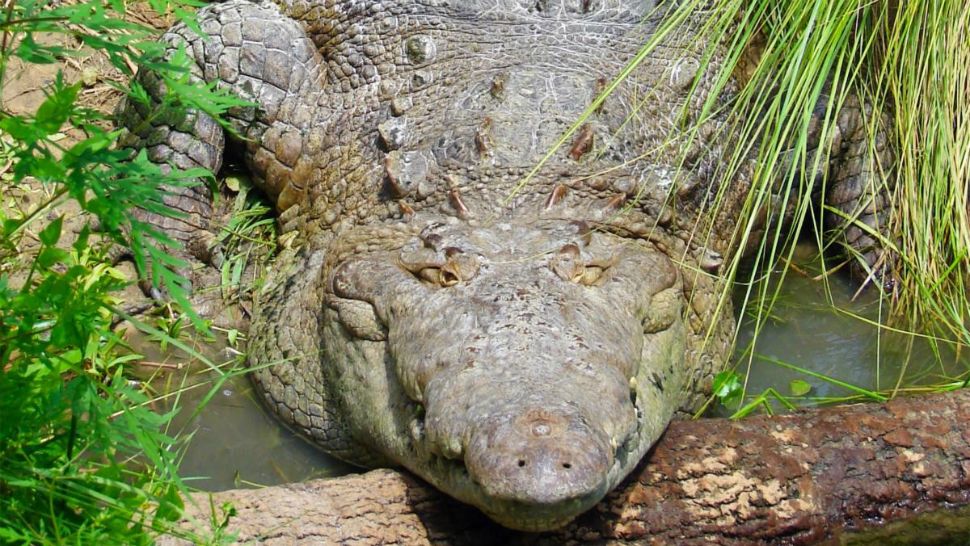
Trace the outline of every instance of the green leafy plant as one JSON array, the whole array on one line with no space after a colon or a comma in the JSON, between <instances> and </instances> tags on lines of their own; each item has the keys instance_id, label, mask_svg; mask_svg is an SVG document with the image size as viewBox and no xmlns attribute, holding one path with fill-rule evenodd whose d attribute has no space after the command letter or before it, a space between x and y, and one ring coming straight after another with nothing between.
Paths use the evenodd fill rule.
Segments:
<instances>
[{"instance_id":1,"label":"green leafy plant","mask_svg":"<svg viewBox=\"0 0 970 546\"><path fill-rule=\"evenodd\" d=\"M744 390L741 376L732 370L726 370L716 374L713 383L713 395L720 403L729 408L733 407L737 407L742 400L744 395Z\"/></svg>"},{"instance_id":2,"label":"green leafy plant","mask_svg":"<svg viewBox=\"0 0 970 546\"><path fill-rule=\"evenodd\" d=\"M725 407L733 410L730 419L740 419L746 417L760 408L770 416L774 411L771 401L775 401L788 410L793 410L797 407L786 397L770 386L759 394L752 396L748 403L741 405L745 400L745 389L742 377L736 372L732 370L726 370L716 374L713 384L713 398ZM793 383L798 389L805 389L802 385Z\"/></svg>"},{"instance_id":3,"label":"green leafy plant","mask_svg":"<svg viewBox=\"0 0 970 546\"><path fill-rule=\"evenodd\" d=\"M80 104L81 83L69 83L59 73L45 90L45 100L30 114L17 114L0 104L0 140L8 175L0 178L2 193L26 186L44 187L46 199L25 209L0 208L0 499L0 542L31 544L150 544L181 515L184 486L176 473L179 441L163 432L172 415L152 412L147 394L125 376L125 365L138 356L129 354L112 329L119 291L129 282L108 258L114 244L131 248L140 274L164 288L168 295L188 311L186 281L178 272L183 263L172 255L178 244L139 217L137 209L164 215L175 214L163 203L167 190L212 178L208 171L166 171L148 160L144 151L136 153L114 147L119 134L101 113ZM184 51L166 56L153 31L125 20L126 4L118 1L61 2L25 0L6 3L0 15L0 83L14 59L30 64L59 62L75 52L64 45L70 39L107 57L111 65L129 78L134 66L153 69L165 81L167 93L157 115L183 115L192 108L216 116L243 102L191 80ZM96 236L87 221L69 232L59 207L70 200L101 228ZM151 0L151 8L187 17L191 2ZM128 100L147 102L146 92L136 85L128 92Z\"/></svg>"}]
</instances>

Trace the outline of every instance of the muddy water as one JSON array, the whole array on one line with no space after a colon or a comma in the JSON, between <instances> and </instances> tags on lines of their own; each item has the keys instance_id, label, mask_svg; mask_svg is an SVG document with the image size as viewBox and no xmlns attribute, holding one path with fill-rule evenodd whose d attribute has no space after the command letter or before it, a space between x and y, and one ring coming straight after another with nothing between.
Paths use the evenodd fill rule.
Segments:
<instances>
[{"instance_id":1,"label":"muddy water","mask_svg":"<svg viewBox=\"0 0 970 546\"><path fill-rule=\"evenodd\" d=\"M242 376L231 379L221 387L199 415L183 421L184 425L195 432L180 466L181 473L194 488L215 491L239 487L263 486L302 481L306 479L341 475L354 471L352 467L325 454L280 425L259 403L248 380ZM185 400L187 408L195 407L196 400ZM204 394L202 388L196 393Z\"/></svg>"},{"instance_id":2,"label":"muddy water","mask_svg":"<svg viewBox=\"0 0 970 546\"><path fill-rule=\"evenodd\" d=\"M771 386L788 397L792 380L805 380L812 386L808 395L790 399L797 405L809 405L855 394L849 389L776 364L780 361L866 389L886 391L899 387L941 384L966 371L970 365L970 354L965 350L959 355L949 343L937 343L935 347L924 338L892 331L876 326L888 311L872 289L859 292L858 283L841 275L830 276L827 283L816 278L819 268L812 245L797 248L795 258L800 265L797 269L790 269L784 284L756 341L752 343L755 333L754 304L744 313L740 308L745 296L745 286L736 287L735 303L741 324L735 355L738 374L747 375L746 391L749 396L759 394ZM722 408L716 415L726 414Z\"/></svg>"},{"instance_id":3,"label":"muddy water","mask_svg":"<svg viewBox=\"0 0 970 546\"><path fill-rule=\"evenodd\" d=\"M217 491L234 488L266 486L345 474L354 471L352 467L325 454L280 425L261 405L248 379L240 374L218 383L213 380L219 375L179 350L162 351L158 344L137 333L129 337L129 342L152 364L140 367L141 374L151 377L153 387L159 392L178 393L179 412L173 422L171 432L191 433L180 467L181 474L189 485L202 490ZM231 369L232 352L223 341L206 343L193 343L193 348L224 369ZM176 401L173 394L159 409L170 409ZM199 413L194 411L207 397L208 401Z\"/></svg>"},{"instance_id":4,"label":"muddy water","mask_svg":"<svg viewBox=\"0 0 970 546\"><path fill-rule=\"evenodd\" d=\"M893 389L906 361L905 384L924 384L939 382L966 369L966 357L962 363L947 346L942 348L941 359L936 359L929 345L907 336L884 333L867 320L878 320L881 306L873 293L867 292L854 299L856 283L837 276L830 279L828 287L808 275L791 272L754 347L755 358L748 359L746 351L754 334L754 321L744 314L736 355L742 375L750 368L746 387L749 398L772 386L787 397L791 379L801 379L813 386L807 396L790 398L797 404L814 404L820 399L850 395L850 390L771 363L777 359L867 389ZM214 491L237 487L269 485L348 473L354 469L324 454L285 429L260 405L247 378L238 376L215 388L211 400L197 416L191 410L210 392L213 374L197 363L181 370L145 368L159 372L155 384L159 390L170 391L195 385L180 396L182 409L176 422L176 430L194 431L181 466L182 472L196 488ZM136 339L132 341L150 362L175 363L191 360L176 352L161 354L157 344ZM216 363L227 361L225 344L211 343L197 347ZM810 249L799 252L800 261L811 262ZM728 415L732 412L715 406L712 415ZM743 299L743 286L735 293L738 303ZM812 265L803 263L802 268L810 271Z\"/></svg>"}]
</instances>

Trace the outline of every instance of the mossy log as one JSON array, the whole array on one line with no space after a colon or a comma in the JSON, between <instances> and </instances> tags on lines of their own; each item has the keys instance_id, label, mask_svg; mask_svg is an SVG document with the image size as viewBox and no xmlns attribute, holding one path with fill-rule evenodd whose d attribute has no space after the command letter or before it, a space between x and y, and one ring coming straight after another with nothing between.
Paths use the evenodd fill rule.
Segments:
<instances>
[{"instance_id":1,"label":"mossy log","mask_svg":"<svg viewBox=\"0 0 970 546\"><path fill-rule=\"evenodd\" d=\"M514 533L492 524L481 514L446 497L409 475L389 470L254 490L238 490L196 495L183 524L204 531L214 520L209 511L229 500L237 511L227 527L244 542L327 544L555 545L562 544L794 544L839 543L847 533L927 512L970 504L970 390L950 393L894 400L886 404L859 404L735 421L720 419L675 422L632 476L595 508L561 531L542 534Z\"/></svg>"}]
</instances>

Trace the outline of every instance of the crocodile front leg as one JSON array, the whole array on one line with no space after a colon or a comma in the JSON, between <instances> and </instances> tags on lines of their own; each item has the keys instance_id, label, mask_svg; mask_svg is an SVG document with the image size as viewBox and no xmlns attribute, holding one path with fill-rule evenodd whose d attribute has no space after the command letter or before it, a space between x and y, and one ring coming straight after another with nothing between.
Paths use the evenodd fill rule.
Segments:
<instances>
[{"instance_id":1,"label":"crocodile front leg","mask_svg":"<svg viewBox=\"0 0 970 546\"><path fill-rule=\"evenodd\" d=\"M131 100L127 100L120 113L119 122L126 130L118 142L121 146L136 149L145 149L150 160L159 164L164 172L174 168L182 170L202 168L216 173L222 165L225 142L224 131L217 121L203 112L181 109L163 104L167 89L159 75L151 71L143 71L138 74L138 82L147 92L149 103L144 104ZM163 202L179 216L165 216L151 211L139 211L139 217L182 245L185 253L206 263L217 261L210 249L213 238L210 228L212 212L212 193L208 185L198 181L194 185L179 187L167 187ZM169 55L174 54L180 46L189 46L176 31L165 35ZM201 80L203 71L197 63L190 68L192 79Z\"/></svg>"},{"instance_id":2,"label":"crocodile front leg","mask_svg":"<svg viewBox=\"0 0 970 546\"><path fill-rule=\"evenodd\" d=\"M120 113L120 124L127 129L120 142L122 146L146 150L150 159L166 168L188 169L201 167L216 172L222 165L224 151L228 148L238 149L245 158L257 184L282 212L296 201L291 185L298 177L294 172L311 118L305 115L307 103L318 99L321 58L300 24L282 14L275 5L231 1L209 6L197 12L197 20L204 34L199 35L183 24L174 26L162 37L169 58L183 50L190 58L190 79L197 83L212 83L254 106L231 108L225 116L231 130L227 133L209 114L192 109L177 110L164 104L165 85L157 74L147 70L138 74L138 82L148 91L149 105L128 100ZM183 245L187 255L203 262L218 265L219 255L212 252L212 190L203 183L188 187L167 188L166 204L182 214L175 219L143 211L143 218Z\"/></svg>"},{"instance_id":3,"label":"crocodile front leg","mask_svg":"<svg viewBox=\"0 0 970 546\"><path fill-rule=\"evenodd\" d=\"M127 104L122 117L128 132L124 145L146 148L152 161L182 169L201 167L216 171L221 165L224 149L235 147L244 156L255 183L274 203L284 223L297 215L304 192L311 179L313 163L323 152L319 143L311 150L313 121L324 115L328 98L321 89L327 71L319 52L299 23L281 13L276 5L234 0L201 8L196 18L205 35L200 36L184 25L176 25L163 36L170 56L183 48L192 60L191 77L200 82L213 82L255 106L230 110L226 117L232 130L227 133L208 115L193 110L173 118L162 110L164 90L156 75L148 71L138 76L151 98L151 105ZM316 249L283 251L265 282L266 289L258 294L248 350L253 379L268 406L289 426L307 437L333 455L358 465L388 465L386 461L359 445L348 432L322 372L320 325L322 306L320 274L326 253ZM167 218L145 213L149 221L181 243L192 257L210 262L211 190L205 186L171 188L170 205L185 214L180 218Z\"/></svg>"},{"instance_id":4,"label":"crocodile front leg","mask_svg":"<svg viewBox=\"0 0 970 546\"><path fill-rule=\"evenodd\" d=\"M324 251L311 253L298 252L296 256L281 256L278 262L292 264L287 270L281 270L269 284L270 290L260 295L261 301L271 301L273 305L262 305L251 329L251 339L248 345L250 374L266 404L290 428L310 439L328 453L360 467L396 466L354 440L340 411L340 405L325 377L321 320L324 307L324 283L321 278L325 259Z\"/></svg>"}]
</instances>

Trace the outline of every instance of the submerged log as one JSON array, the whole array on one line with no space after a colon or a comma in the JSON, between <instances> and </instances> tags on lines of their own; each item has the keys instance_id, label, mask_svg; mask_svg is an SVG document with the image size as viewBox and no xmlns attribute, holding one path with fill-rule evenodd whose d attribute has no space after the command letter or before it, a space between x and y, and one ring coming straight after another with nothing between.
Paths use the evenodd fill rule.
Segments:
<instances>
[{"instance_id":1,"label":"submerged log","mask_svg":"<svg viewBox=\"0 0 970 546\"><path fill-rule=\"evenodd\" d=\"M236 512L226 528L244 542L327 544L514 544L525 545L582 544L810 544L841 541L846 533L936 510L970 504L970 390L895 400L883 405L863 404L802 411L794 414L732 421L721 419L675 422L632 476L595 508L561 531L542 534L515 533L494 525L475 510L455 502L407 474L388 470L268 488L195 495L184 525L203 530L222 520L221 503L232 502Z\"/></svg>"}]
</instances>

